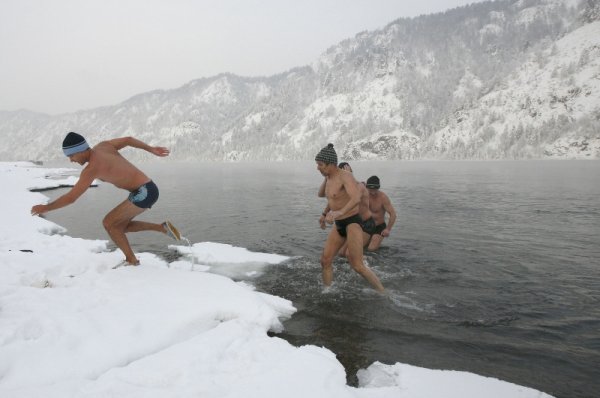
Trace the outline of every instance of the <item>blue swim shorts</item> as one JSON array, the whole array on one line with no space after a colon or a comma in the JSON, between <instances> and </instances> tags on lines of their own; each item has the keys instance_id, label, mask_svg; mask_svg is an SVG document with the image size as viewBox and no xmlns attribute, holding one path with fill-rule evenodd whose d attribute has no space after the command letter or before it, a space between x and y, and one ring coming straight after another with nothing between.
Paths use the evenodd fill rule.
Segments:
<instances>
[{"instance_id":1,"label":"blue swim shorts","mask_svg":"<svg viewBox=\"0 0 600 398\"><path fill-rule=\"evenodd\" d=\"M127 199L138 207L142 208L147 209L151 208L154 203L158 200L159 196L159 191L157 185L152 181L150 181L135 190L130 193Z\"/></svg>"}]
</instances>

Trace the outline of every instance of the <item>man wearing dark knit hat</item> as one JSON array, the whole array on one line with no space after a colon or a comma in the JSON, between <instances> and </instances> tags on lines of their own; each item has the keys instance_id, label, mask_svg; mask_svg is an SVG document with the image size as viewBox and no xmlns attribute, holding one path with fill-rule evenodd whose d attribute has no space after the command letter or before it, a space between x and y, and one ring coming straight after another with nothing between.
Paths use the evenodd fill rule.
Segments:
<instances>
[{"instance_id":1,"label":"man wearing dark knit hat","mask_svg":"<svg viewBox=\"0 0 600 398\"><path fill-rule=\"evenodd\" d=\"M363 181L356 184L360 194L359 210L359 214L362 220L363 240L363 248L368 245L375 226L375 221L372 216L369 206L369 193ZM322 229L326 229L326 215L330 209L328 204L319 219L319 223ZM325 178L318 191L318 197L325 197L327 178ZM338 164L338 168L348 172L353 173L352 167L346 162L342 162ZM338 256L347 257L347 244L344 244L338 253Z\"/></svg>"},{"instance_id":2,"label":"man wearing dark knit hat","mask_svg":"<svg viewBox=\"0 0 600 398\"><path fill-rule=\"evenodd\" d=\"M396 212L389 198L384 192L380 191L380 179L376 176L372 176L367 179L366 186L369 193L369 207L376 225L373 231L368 247L368 251L373 251L378 250L384 238L390 235L391 230L397 217ZM385 221L385 216L386 212L389 213L389 219L387 225Z\"/></svg>"},{"instance_id":3,"label":"man wearing dark knit hat","mask_svg":"<svg viewBox=\"0 0 600 398\"><path fill-rule=\"evenodd\" d=\"M138 265L139 262L134 253L125 234L128 232L155 231L163 233L177 240L181 238L176 228L169 221L159 224L132 220L137 216L151 207L157 201L159 193L158 188L150 178L123 157L119 152L122 148L129 147L141 149L160 157L169 156L168 148L151 146L131 137L124 137L101 142L91 149L83 136L73 132L69 132L63 142L63 152L71 161L81 165L88 164L81 173L78 181L70 191L48 204L32 206L31 215L38 215L64 207L76 201L89 187L96 178L111 183L117 187L130 192L129 197L108 213L103 220L104 227L113 241L125 255L125 260L121 265Z\"/></svg>"},{"instance_id":4,"label":"man wearing dark knit hat","mask_svg":"<svg viewBox=\"0 0 600 398\"><path fill-rule=\"evenodd\" d=\"M337 155L332 144L328 144L315 157L318 171L326 178L325 191L330 211L324 215L329 223L335 222L335 227L330 232L326 241L321 258L322 274L323 283L327 286L331 285L333 278L333 269L332 264L334 258L342 246L347 243L348 260L354 270L362 276L379 292L383 292L384 288L376 275L363 261L363 239L361 226L362 220L359 214L359 205L361 197L356 181L351 173L337 168Z\"/></svg>"}]
</instances>

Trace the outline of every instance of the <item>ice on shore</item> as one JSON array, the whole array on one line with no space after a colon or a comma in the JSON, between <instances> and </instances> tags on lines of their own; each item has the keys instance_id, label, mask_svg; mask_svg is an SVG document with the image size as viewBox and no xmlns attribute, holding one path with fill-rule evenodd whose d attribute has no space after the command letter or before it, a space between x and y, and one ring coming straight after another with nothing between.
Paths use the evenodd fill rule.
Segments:
<instances>
[{"instance_id":1,"label":"ice on shore","mask_svg":"<svg viewBox=\"0 0 600 398\"><path fill-rule=\"evenodd\" d=\"M169 248L175 249L186 258L187 262L192 262L195 270L199 270L208 271L229 277L241 279L246 278L251 278L259 276L267 265L279 264L289 259L289 257L275 254L250 252L247 248L236 247L226 244L211 242L199 242L190 246L180 245L170 245Z\"/></svg>"},{"instance_id":2,"label":"ice on shore","mask_svg":"<svg viewBox=\"0 0 600 398\"><path fill-rule=\"evenodd\" d=\"M45 178L63 172L21 163L0 163L0 184L5 187L0 199L3 221L0 226L0 396L5 397L288 397L366 398L469 397L550 397L541 392L498 380L464 372L423 369L399 363L387 365L378 362L359 372L360 388L347 386L344 369L330 350L314 346L294 347L281 338L267 336L267 331L282 331L282 321L295 313L293 302L256 291L246 284L212 272L221 265L238 266L250 265L249 272L261 272L259 267L284 261L286 257L259 253L216 243L195 243L192 248L176 247L183 254L190 255L170 264L152 253L139 253L142 266L111 269L123 258L121 253L108 251L106 240L85 240L64 235L63 228L43 218L30 216L30 206L47 201L43 193L29 191L52 182L60 186L62 180ZM208 272L191 272L192 260L198 264L195 271L212 270Z\"/></svg>"}]
</instances>

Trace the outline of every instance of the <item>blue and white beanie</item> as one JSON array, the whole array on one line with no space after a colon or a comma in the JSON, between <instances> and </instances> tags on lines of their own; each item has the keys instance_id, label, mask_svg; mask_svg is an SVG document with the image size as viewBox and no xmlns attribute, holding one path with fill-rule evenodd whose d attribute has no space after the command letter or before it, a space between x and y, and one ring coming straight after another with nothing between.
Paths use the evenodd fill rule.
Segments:
<instances>
[{"instance_id":1,"label":"blue and white beanie","mask_svg":"<svg viewBox=\"0 0 600 398\"><path fill-rule=\"evenodd\" d=\"M82 152L90 148L86 141L84 137L74 132L69 132L63 141L62 147L64 153L67 157L77 153Z\"/></svg>"}]
</instances>

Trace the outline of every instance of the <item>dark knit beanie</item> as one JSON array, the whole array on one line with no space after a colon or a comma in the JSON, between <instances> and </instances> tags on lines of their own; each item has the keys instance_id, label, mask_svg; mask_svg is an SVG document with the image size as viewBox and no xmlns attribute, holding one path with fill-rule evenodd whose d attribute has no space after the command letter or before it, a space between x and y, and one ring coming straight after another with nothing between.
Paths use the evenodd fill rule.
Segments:
<instances>
[{"instance_id":1,"label":"dark knit beanie","mask_svg":"<svg viewBox=\"0 0 600 398\"><path fill-rule=\"evenodd\" d=\"M333 144L329 143L326 147L322 148L320 152L316 155L315 160L316 161L321 161L328 164L333 164L337 165L337 155L333 147Z\"/></svg>"},{"instance_id":2,"label":"dark knit beanie","mask_svg":"<svg viewBox=\"0 0 600 398\"><path fill-rule=\"evenodd\" d=\"M84 138L80 135L74 132L69 132L63 141L62 147L64 153L67 157L77 153L82 152L90 148L89 146Z\"/></svg>"},{"instance_id":3,"label":"dark knit beanie","mask_svg":"<svg viewBox=\"0 0 600 398\"><path fill-rule=\"evenodd\" d=\"M372 176L368 178L366 182L366 187L372 189L379 189L380 187L380 181L378 177L376 176Z\"/></svg>"}]
</instances>

